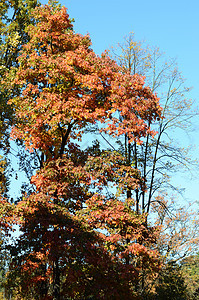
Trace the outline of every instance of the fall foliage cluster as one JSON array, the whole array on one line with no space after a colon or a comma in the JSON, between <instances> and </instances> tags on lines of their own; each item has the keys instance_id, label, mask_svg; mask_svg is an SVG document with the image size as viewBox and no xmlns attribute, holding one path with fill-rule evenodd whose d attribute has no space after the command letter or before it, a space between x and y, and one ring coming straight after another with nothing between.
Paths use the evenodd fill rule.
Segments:
<instances>
[{"instance_id":1,"label":"fall foliage cluster","mask_svg":"<svg viewBox=\"0 0 199 300\"><path fill-rule=\"evenodd\" d=\"M5 299L37 299L43 300L80 299L170 299L165 288L168 272L176 278L180 277L180 271L171 264L167 265L170 252L174 257L176 251L190 251L190 236L195 244L198 236L192 236L191 228L188 237L183 230L189 215L183 212L177 216L170 216L166 214L168 207L166 197L162 194L153 199L153 189L156 190L154 175L156 168L157 152L161 135L168 121L154 88L147 86L145 77L117 62L105 52L100 57L92 50L90 37L75 33L72 22L67 13L67 9L52 1L47 5L41 6L35 1L4 1L0 5L2 9L2 20L0 24L2 35L0 52L1 56L1 86L0 121L2 158L0 162L1 179L0 183L1 199L0 205L1 247L2 258L6 263L3 285ZM15 141L16 147L20 147L20 166L26 173L29 180L22 188L20 198L11 200L8 192L9 180L8 175L9 163L8 157L12 147L11 140ZM179 290L175 299L183 299L185 287L183 279L178 286ZM11 8L14 10L13 20L5 19L6 11ZM99 141L104 138L108 143L108 147L104 148ZM101 137L92 143L92 133ZM154 162L151 158L153 154L151 149L155 149ZM161 149L165 148L169 152L169 146L161 145ZM149 172L151 178L150 183L146 180ZM155 124L160 124L160 130L156 129ZM19 230L17 235L12 231ZM148 172L148 164L152 171ZM10 34L6 36L8 29Z\"/></svg>"}]
</instances>

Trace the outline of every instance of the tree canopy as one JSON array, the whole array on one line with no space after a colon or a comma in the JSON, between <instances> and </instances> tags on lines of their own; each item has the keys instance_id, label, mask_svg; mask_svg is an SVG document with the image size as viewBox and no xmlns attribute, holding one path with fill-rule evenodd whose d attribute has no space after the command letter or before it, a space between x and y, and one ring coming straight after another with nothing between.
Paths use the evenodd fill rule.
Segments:
<instances>
[{"instance_id":1,"label":"tree canopy","mask_svg":"<svg viewBox=\"0 0 199 300\"><path fill-rule=\"evenodd\" d=\"M99 57L93 50L90 36L75 33L66 8L51 0L48 5L39 5L33 10L37 1L20 1L16 3L4 1L2 28L13 28L13 40L17 40L15 49L1 39L2 59L5 69L1 79L2 103L6 104L8 116L1 121L7 126L2 135L2 145L9 147L9 139L12 138L20 147L21 166L31 178L28 184L29 188L24 185L22 196L13 204L2 188L1 194L0 221L2 234L9 238L10 232L15 227L19 228L19 234L5 244L3 253L8 254L4 286L7 298L20 299L51 299L55 300L68 299L144 299L155 296L162 291L167 294L164 284L158 289L155 282L166 281L168 276L161 276L165 262L158 245L164 237L160 234L162 223L158 222L162 214L158 212L159 219L152 224L148 217L152 201L150 197L146 208L145 202L140 203L140 197L146 195L148 187L145 167L144 175L140 167L137 149L150 148L157 134L154 125L165 118L159 99L152 89L145 84L145 78L139 74L121 66L105 52ZM94 131L112 141L111 147L103 148L98 140L92 143L90 136ZM13 21L5 18L7 10L10 6L14 9ZM6 172L3 168L2 182L6 181ZM144 154L145 160L149 159L148 149ZM180 291L184 291L183 279ZM86 140L88 147L82 147ZM1 111L5 117L5 107ZM175 276L179 276L177 266ZM2 37L7 32L2 30Z\"/></svg>"}]
</instances>

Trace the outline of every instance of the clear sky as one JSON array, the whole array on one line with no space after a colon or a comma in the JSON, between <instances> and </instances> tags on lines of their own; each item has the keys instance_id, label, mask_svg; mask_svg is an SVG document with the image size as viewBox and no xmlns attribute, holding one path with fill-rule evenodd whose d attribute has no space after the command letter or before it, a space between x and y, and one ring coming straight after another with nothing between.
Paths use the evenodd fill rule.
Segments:
<instances>
[{"instance_id":1,"label":"clear sky","mask_svg":"<svg viewBox=\"0 0 199 300\"><path fill-rule=\"evenodd\" d=\"M96 53L100 54L105 50L123 41L123 37L134 31L136 40L145 40L148 45L159 47L168 57L176 58L178 63L179 68L189 87L194 87L189 95L199 103L199 87L198 83L199 59L199 0L193 0L188 1L172 0L162 1L158 0L100 0L60 0L60 3L68 8L69 17L75 19L74 28L76 32L83 34L89 33ZM197 179L190 181L181 177L180 182L181 186L186 188L186 192L185 196L195 200L199 197L198 192L198 183ZM196 119L194 124L195 130L189 142L194 145L194 157L197 158L199 150L199 121ZM46 4L49 1L41 0L42 4Z\"/></svg>"}]
</instances>

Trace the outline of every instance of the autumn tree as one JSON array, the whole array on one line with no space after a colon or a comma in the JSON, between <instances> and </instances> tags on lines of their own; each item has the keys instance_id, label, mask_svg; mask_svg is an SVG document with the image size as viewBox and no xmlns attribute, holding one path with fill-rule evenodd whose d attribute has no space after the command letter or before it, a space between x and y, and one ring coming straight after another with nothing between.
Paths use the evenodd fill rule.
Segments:
<instances>
[{"instance_id":1,"label":"autumn tree","mask_svg":"<svg viewBox=\"0 0 199 300\"><path fill-rule=\"evenodd\" d=\"M154 222L157 225L159 232L156 245L163 258L165 263L171 260L178 262L182 260L183 258L188 257L192 254L197 252L198 247L199 231L199 225L197 213L191 205L188 208L185 204L184 206L176 205L176 198L173 198L171 202L171 196L165 194L161 196L157 196L156 201L152 203L151 210L153 214ZM159 205L160 202L163 205Z\"/></svg>"},{"instance_id":2,"label":"autumn tree","mask_svg":"<svg viewBox=\"0 0 199 300\"><path fill-rule=\"evenodd\" d=\"M16 291L20 297L39 299L61 299L62 295L76 299L87 299L91 297L102 299L122 298L135 299L144 291L144 277L151 281L158 271L160 266L157 252L149 246L155 242L155 233L153 228L146 226L145 215L140 216L134 209L133 191L139 189L145 190L145 183L138 169L129 160L127 164L125 154L116 152L102 151L97 144L81 150L77 142L84 139L84 133L89 131L92 125L99 123L102 130L111 136L125 137L127 145L134 143L142 143L142 138L156 134L149 125L162 116L158 98L144 84L144 79L138 75L131 76L130 72L125 72L105 53L98 57L91 48L90 36L83 36L74 32L66 8L58 6L52 2L48 5L39 7L32 13L36 24L28 26L29 40L23 47L18 61L19 65L15 78L11 85L11 90L15 85L20 92L8 102L14 108L16 121L12 129L12 138L21 141L29 151L36 155L39 161L37 173L30 179L35 191L29 195L25 194L22 200L16 206L15 218L21 232L15 243L9 247L12 258L8 275L8 282L11 287L15 277L19 279ZM107 189L112 191L107 193Z\"/></svg>"}]
</instances>

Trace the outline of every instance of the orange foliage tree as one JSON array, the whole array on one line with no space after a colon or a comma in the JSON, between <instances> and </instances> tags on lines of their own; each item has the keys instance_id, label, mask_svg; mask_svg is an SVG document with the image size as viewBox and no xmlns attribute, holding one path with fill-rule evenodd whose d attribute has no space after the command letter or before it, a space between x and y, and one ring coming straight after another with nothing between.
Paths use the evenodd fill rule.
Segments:
<instances>
[{"instance_id":1,"label":"orange foliage tree","mask_svg":"<svg viewBox=\"0 0 199 300\"><path fill-rule=\"evenodd\" d=\"M89 131L91 125L101 122L101 130L113 136L124 136L129 144L133 142L142 143L142 137L155 134L148 125L161 116L161 110L158 99L144 83L144 79L137 75L132 76L129 72L125 72L105 53L98 57L91 48L90 36L83 36L74 32L66 8L54 5L46 5L37 8L34 12L35 24L28 27L30 41L24 45L19 60L19 67L13 84L21 89L21 93L10 100L17 121L12 130L12 137L22 141L26 147L37 155L40 165L31 182L36 190L30 195L25 195L22 201L17 204L15 214L21 232L14 245L10 247L12 262L10 266L10 278L20 278L19 297L37 297L34 299L62 299L63 295L75 299L88 299L88 297L96 297L100 299L135 299L146 290L143 279L152 280L160 266L157 253L150 245L155 242L155 230L146 224L146 216L134 211L134 202L131 192L139 187L144 191L145 183L142 179L139 171L130 165L122 154L101 150L97 144L82 151L77 143L84 139L84 133ZM106 192L107 188L111 189L111 194Z\"/></svg>"}]
</instances>

